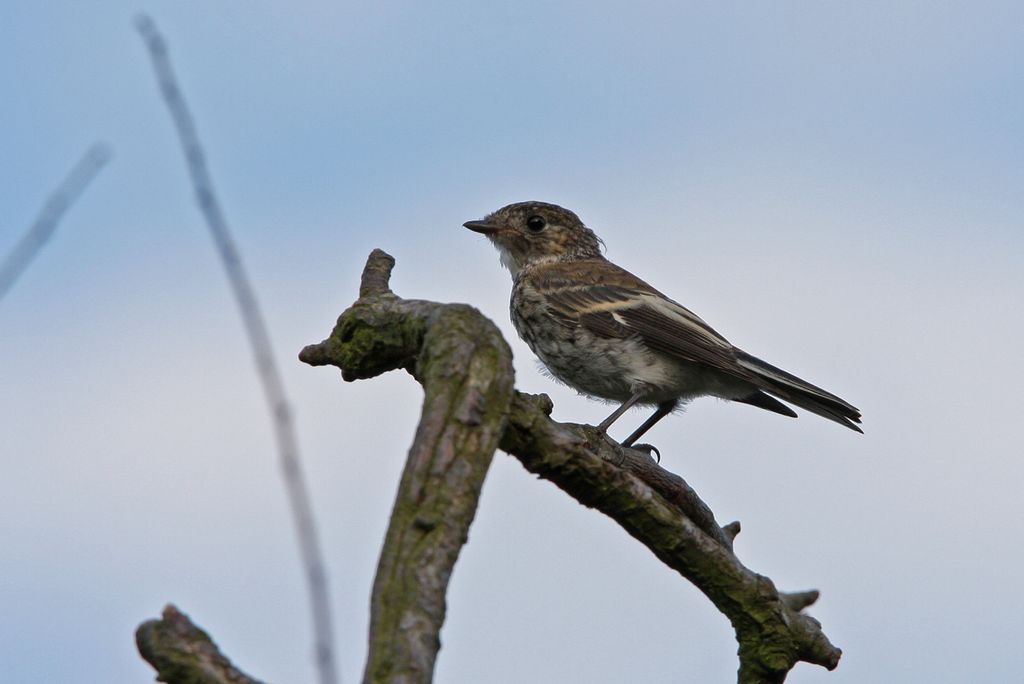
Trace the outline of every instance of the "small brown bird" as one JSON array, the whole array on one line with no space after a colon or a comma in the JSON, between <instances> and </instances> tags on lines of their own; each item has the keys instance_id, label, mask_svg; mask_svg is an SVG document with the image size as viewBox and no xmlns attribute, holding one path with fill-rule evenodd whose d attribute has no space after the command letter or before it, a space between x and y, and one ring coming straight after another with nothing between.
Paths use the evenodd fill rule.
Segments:
<instances>
[{"instance_id":1,"label":"small brown bird","mask_svg":"<svg viewBox=\"0 0 1024 684\"><path fill-rule=\"evenodd\" d=\"M572 212L556 205L534 201L508 205L480 220L465 222L465 227L487 236L499 250L501 262L510 270L513 280L510 308L515 329L555 378L586 395L622 403L599 427L603 432L633 405L655 405L657 410L621 444L629 447L660 420L682 404L700 396L712 396L751 405L791 417L798 415L774 396L859 432L860 411L844 400L736 348L695 314L627 271L603 258L600 239Z\"/></svg>"}]
</instances>

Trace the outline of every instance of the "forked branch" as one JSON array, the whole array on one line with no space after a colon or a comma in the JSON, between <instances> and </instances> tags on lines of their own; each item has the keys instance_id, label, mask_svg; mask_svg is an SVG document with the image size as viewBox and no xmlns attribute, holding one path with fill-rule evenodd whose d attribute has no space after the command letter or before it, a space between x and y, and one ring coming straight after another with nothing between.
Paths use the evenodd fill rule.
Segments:
<instances>
[{"instance_id":1,"label":"forked branch","mask_svg":"<svg viewBox=\"0 0 1024 684\"><path fill-rule=\"evenodd\" d=\"M304 349L299 358L310 365L337 365L346 381L368 378L403 367L423 385L425 392L423 415L409 457L382 555L372 600L370 651L364 682L429 682L439 643L447 581L473 515L485 471L496 445L517 458L530 471L549 480L580 502L604 512L663 561L697 586L732 623L739 643L740 684L782 682L797 661L835 668L842 652L828 641L816 620L800 612L818 598L815 591L786 594L778 592L771 580L746 568L733 553L732 542L739 530L738 522L720 528L710 510L681 478L657 466L645 453L615 446L590 426L552 422L550 399L514 391L510 351L495 326L471 306L400 299L387 287L394 259L375 249L364 268L359 298L340 318L329 339Z\"/></svg>"}]
</instances>

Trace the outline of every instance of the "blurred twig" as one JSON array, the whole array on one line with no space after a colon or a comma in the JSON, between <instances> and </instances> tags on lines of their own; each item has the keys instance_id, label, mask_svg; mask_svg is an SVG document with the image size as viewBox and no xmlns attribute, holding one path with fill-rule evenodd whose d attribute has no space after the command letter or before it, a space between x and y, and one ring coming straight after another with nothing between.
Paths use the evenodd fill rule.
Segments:
<instances>
[{"instance_id":1,"label":"blurred twig","mask_svg":"<svg viewBox=\"0 0 1024 684\"><path fill-rule=\"evenodd\" d=\"M295 430L279 371L274 360L269 336L253 290L217 199L195 125L172 71L165 42L151 19L144 15L137 18L136 25L148 48L163 96L175 124L186 159L199 206L205 218L225 268L251 344L258 373L272 414L282 469L292 509L307 579L314 624L316 663L321 684L332 684L337 681L333 652L332 622L325 573L308 493L301 467Z\"/></svg>"},{"instance_id":2,"label":"blurred twig","mask_svg":"<svg viewBox=\"0 0 1024 684\"><path fill-rule=\"evenodd\" d=\"M78 199L86 188L111 157L110 147L101 143L97 143L90 147L45 203L35 222L9 253L0 266L0 301L4 297L21 274L53 235L60 220L69 207Z\"/></svg>"}]
</instances>

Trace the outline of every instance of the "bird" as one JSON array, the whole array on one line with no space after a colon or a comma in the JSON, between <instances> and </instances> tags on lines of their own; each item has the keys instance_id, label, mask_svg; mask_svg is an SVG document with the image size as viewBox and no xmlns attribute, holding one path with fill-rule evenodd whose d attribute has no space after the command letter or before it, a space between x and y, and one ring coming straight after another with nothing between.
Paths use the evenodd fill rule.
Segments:
<instances>
[{"instance_id":1,"label":"bird","mask_svg":"<svg viewBox=\"0 0 1024 684\"><path fill-rule=\"evenodd\" d=\"M784 401L860 433L861 412L847 401L737 348L694 313L628 271L605 258L601 239L572 211L548 202L531 201L509 204L479 219L465 222L464 227L488 237L513 279L509 309L515 329L553 377L586 396L620 404L597 428L606 437L608 428L633 406L650 406L656 409L621 445L640 449L635 442L663 418L697 397L709 396L746 404L789 417L798 416Z\"/></svg>"}]
</instances>

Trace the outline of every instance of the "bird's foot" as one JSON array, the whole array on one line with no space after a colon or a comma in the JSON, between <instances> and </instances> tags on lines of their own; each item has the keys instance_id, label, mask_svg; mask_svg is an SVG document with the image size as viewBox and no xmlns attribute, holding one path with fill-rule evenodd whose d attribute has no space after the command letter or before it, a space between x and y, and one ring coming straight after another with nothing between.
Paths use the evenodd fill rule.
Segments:
<instances>
[{"instance_id":1,"label":"bird's foot","mask_svg":"<svg viewBox=\"0 0 1024 684\"><path fill-rule=\"evenodd\" d=\"M617 449L621 445L609 435L605 430L598 426L597 429L601 437L612 447Z\"/></svg>"},{"instance_id":2,"label":"bird's foot","mask_svg":"<svg viewBox=\"0 0 1024 684\"><path fill-rule=\"evenodd\" d=\"M650 444L645 443L635 444L624 447L643 452L649 457L653 457L659 465L661 456L659 449Z\"/></svg>"},{"instance_id":3,"label":"bird's foot","mask_svg":"<svg viewBox=\"0 0 1024 684\"><path fill-rule=\"evenodd\" d=\"M619 443L602 430L601 435L622 457L617 465L621 467L625 461L625 455L624 450L629 449L641 452L651 459L660 464L660 450L650 444L645 443L633 444Z\"/></svg>"},{"instance_id":4,"label":"bird's foot","mask_svg":"<svg viewBox=\"0 0 1024 684\"><path fill-rule=\"evenodd\" d=\"M607 434L607 432L599 427L600 433L603 438L616 454L618 458L614 463L616 466L621 468L625 463L626 457L622 445Z\"/></svg>"}]
</instances>

